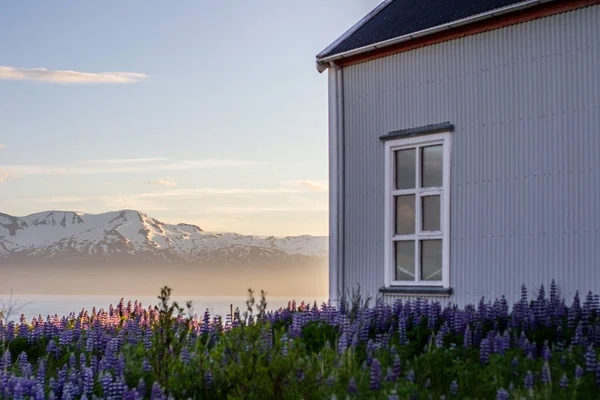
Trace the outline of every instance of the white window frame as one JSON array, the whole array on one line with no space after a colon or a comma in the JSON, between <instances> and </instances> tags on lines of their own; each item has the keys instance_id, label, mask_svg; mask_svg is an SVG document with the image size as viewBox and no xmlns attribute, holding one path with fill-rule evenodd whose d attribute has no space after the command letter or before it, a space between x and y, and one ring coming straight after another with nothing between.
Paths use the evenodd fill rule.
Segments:
<instances>
[{"instance_id":1,"label":"white window frame","mask_svg":"<svg viewBox=\"0 0 600 400\"><path fill-rule=\"evenodd\" d=\"M450 287L450 181L451 151L451 133L450 131L414 137L394 139L385 142L385 240L384 245L385 275L384 273L386 287L411 286ZM441 187L420 189L421 154L420 147L443 144L443 173L443 183ZM442 239L442 281L420 281L420 255L418 241L425 239ZM394 151L416 147L416 189L395 190L395 162ZM395 265L394 242L400 239L415 241L415 281L395 281ZM395 235L395 206L394 197L403 194L415 194L415 234L407 235ZM441 195L440 226L441 230L433 232L421 231L422 218L421 209L421 198L427 195Z\"/></svg>"}]
</instances>

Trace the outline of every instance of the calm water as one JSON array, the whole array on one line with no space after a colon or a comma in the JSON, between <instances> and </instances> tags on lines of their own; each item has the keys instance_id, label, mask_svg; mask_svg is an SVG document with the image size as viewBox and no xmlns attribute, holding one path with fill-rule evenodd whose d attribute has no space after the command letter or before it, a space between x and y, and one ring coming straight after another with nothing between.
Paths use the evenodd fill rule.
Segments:
<instances>
[{"instance_id":1,"label":"calm water","mask_svg":"<svg viewBox=\"0 0 600 400\"><path fill-rule=\"evenodd\" d=\"M108 309L110 304L117 305L120 300L120 296L95 296L43 295L13 295L11 304L16 305L16 312L10 319L18 319L22 313L28 320L41 314L44 318L49 315L56 315L63 316L73 312L77 313L84 309L91 311L93 307ZM246 297L183 297L174 296L173 299L185 307L185 301L191 300L194 312L200 315L207 309L213 314L225 316L230 311L230 304L239 307L242 312L246 309ZM146 308L150 305L155 305L159 302L156 296L124 296L125 304L129 300L133 301L138 300ZM267 310L273 310L287 305L290 298L274 297L267 297ZM320 305L326 298L309 297L304 299L295 299L298 305L303 300L312 304L315 300ZM10 300L10 295L0 295L0 309L6 309Z\"/></svg>"}]
</instances>

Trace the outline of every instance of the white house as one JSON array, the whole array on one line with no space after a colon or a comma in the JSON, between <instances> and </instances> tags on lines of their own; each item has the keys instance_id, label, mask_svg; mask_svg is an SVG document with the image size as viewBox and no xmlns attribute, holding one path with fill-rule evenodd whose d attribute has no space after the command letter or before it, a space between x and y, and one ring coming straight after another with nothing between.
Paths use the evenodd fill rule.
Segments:
<instances>
[{"instance_id":1,"label":"white house","mask_svg":"<svg viewBox=\"0 0 600 400\"><path fill-rule=\"evenodd\" d=\"M426 296L462 305L506 295L510 302L518 297L521 283L533 289L556 280L563 295L572 296L577 291L600 290L600 0L393 0L384 2L317 56L317 70L329 72L330 151L330 298L358 286L371 297L381 294L389 301L401 296Z\"/></svg>"}]
</instances>

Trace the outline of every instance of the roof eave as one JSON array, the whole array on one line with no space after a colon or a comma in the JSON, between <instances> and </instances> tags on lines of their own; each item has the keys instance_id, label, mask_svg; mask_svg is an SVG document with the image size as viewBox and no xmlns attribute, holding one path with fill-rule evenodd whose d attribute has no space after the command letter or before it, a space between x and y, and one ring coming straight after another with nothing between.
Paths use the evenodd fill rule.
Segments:
<instances>
[{"instance_id":1,"label":"roof eave","mask_svg":"<svg viewBox=\"0 0 600 400\"><path fill-rule=\"evenodd\" d=\"M394 0L385 0L376 7L364 17L351 27L327 47L317 54L316 58L318 59L323 58L323 55L329 52L337 46L344 40L368 22L373 18L384 8Z\"/></svg>"},{"instance_id":2,"label":"roof eave","mask_svg":"<svg viewBox=\"0 0 600 400\"><path fill-rule=\"evenodd\" d=\"M317 69L319 73L323 72L338 60L366 53L386 47L437 33L488 19L513 12L529 8L541 4L551 2L557 0L525 0L525 1L468 17L445 24L429 28L369 45L354 49L348 51L327 56L319 56L325 53L329 49L334 47L333 44L317 55L316 59ZM339 44L341 37L334 44ZM349 35L343 34L344 39ZM363 25L368 22L364 20Z\"/></svg>"}]
</instances>

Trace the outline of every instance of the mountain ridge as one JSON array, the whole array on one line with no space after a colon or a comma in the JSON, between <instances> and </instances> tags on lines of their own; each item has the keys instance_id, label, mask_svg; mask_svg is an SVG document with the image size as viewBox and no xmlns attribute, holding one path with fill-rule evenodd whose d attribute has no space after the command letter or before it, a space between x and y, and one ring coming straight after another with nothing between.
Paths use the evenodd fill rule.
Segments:
<instances>
[{"instance_id":1,"label":"mountain ridge","mask_svg":"<svg viewBox=\"0 0 600 400\"><path fill-rule=\"evenodd\" d=\"M231 232L219 233L205 231L199 226L182 222L175 224L165 223L137 210L126 209L97 214L89 214L76 211L50 210L19 217L0 212L0 262L59 260L78 259L88 259L103 262L138 261L158 263L209 264L255 264L267 262L279 264L305 262L311 259L324 259L327 255L328 237L306 235L281 237L269 236L243 235Z\"/></svg>"}]
</instances>

